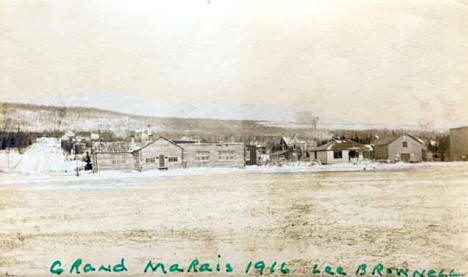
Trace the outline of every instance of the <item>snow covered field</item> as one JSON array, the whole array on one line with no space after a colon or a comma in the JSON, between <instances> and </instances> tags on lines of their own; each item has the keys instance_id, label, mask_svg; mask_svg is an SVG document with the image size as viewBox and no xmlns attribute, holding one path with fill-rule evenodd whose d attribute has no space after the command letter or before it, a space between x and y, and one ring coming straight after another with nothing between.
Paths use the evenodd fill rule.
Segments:
<instances>
[{"instance_id":1,"label":"snow covered field","mask_svg":"<svg viewBox=\"0 0 468 277\"><path fill-rule=\"evenodd\" d=\"M418 164L367 164L365 172L362 166L323 166L255 167L243 169L190 169L159 172L103 172L78 176L59 174L28 175L9 173L0 176L0 275L12 274L34 276L46 276L51 263L58 258L68 264L79 258L98 263L117 263L124 256L129 267L129 274L138 275L149 258L170 263L188 263L194 258L216 263L218 253L238 270L250 260L285 261L295 273L310 272L313 263L345 266L353 275L356 264L381 262L389 266L401 266L406 262L413 268L424 268L468 270L468 163L422 163ZM338 170L349 172L322 172Z\"/></svg>"},{"instance_id":2,"label":"snow covered field","mask_svg":"<svg viewBox=\"0 0 468 277\"><path fill-rule=\"evenodd\" d=\"M94 173L90 171L80 171L79 176L76 176L76 171L72 170L65 172L49 172L45 171L29 173L19 172L6 173L0 176L2 185L20 185L30 186L34 189L99 189L116 188L124 186L131 186L151 182L169 177L186 176L209 175L224 174L228 175L251 174L275 174L298 173L342 172L377 171L387 171L410 170L422 168L455 167L465 163L459 162L432 162L409 164L411 163L389 163L365 162L357 164L346 163L342 164L326 165L314 165L304 162L298 162L280 166L248 166L244 168L196 168L174 169L165 171L151 170L141 172L137 171L125 171L111 170Z\"/></svg>"}]
</instances>

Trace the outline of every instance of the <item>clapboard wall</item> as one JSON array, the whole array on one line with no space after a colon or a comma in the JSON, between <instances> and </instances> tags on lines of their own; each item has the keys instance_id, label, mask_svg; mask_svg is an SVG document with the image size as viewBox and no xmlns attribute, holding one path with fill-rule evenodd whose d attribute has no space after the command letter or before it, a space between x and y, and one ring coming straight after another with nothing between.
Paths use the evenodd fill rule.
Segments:
<instances>
[{"instance_id":1,"label":"clapboard wall","mask_svg":"<svg viewBox=\"0 0 468 277\"><path fill-rule=\"evenodd\" d=\"M183 149L179 146L172 142L163 138L160 138L141 148L133 152L137 158L137 169L141 170L158 169L164 168L166 169L175 168L179 168L183 167Z\"/></svg>"},{"instance_id":2,"label":"clapboard wall","mask_svg":"<svg viewBox=\"0 0 468 277\"><path fill-rule=\"evenodd\" d=\"M186 144L181 144L183 149L184 160L186 167L245 167L245 152L243 143L188 143Z\"/></svg>"},{"instance_id":3,"label":"clapboard wall","mask_svg":"<svg viewBox=\"0 0 468 277\"><path fill-rule=\"evenodd\" d=\"M134 170L136 162L134 157L131 153L125 152L100 152L94 153L92 155L93 171L108 170Z\"/></svg>"}]
</instances>

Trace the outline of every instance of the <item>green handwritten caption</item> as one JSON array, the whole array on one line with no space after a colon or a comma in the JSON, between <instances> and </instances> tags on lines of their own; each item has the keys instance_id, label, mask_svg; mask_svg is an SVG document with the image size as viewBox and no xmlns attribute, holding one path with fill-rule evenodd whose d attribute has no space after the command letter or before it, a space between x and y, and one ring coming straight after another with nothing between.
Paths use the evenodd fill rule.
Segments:
<instances>
[{"instance_id":1,"label":"green handwritten caption","mask_svg":"<svg viewBox=\"0 0 468 277\"><path fill-rule=\"evenodd\" d=\"M292 275L291 271L288 267L286 262L279 263L275 261L268 263L264 261L249 261L246 266L236 271L231 263L218 263L214 264L208 263L201 263L199 259L195 258L189 264L184 267L178 263L168 264L161 262L156 262L149 260L145 265L141 265L139 271L145 274L201 273L206 272L217 273L239 273L247 275ZM384 267L381 263L371 266L364 263L354 267L354 270L348 272L343 266L334 267L330 265L322 265L314 264L311 271L307 276L342 276L353 275L358 277L367 276L424 277L464 277L465 273L458 273L453 269L447 272L443 270L427 269L415 269L413 270L406 268ZM77 275L95 272L121 273L129 271L125 262L125 258L121 258L120 262L115 264L104 264L94 265L91 263L84 263L82 259L78 258L71 264L69 268L65 267L61 260L56 260L52 262L49 269L50 273L58 275L65 274ZM218 258L222 257L218 254Z\"/></svg>"}]
</instances>

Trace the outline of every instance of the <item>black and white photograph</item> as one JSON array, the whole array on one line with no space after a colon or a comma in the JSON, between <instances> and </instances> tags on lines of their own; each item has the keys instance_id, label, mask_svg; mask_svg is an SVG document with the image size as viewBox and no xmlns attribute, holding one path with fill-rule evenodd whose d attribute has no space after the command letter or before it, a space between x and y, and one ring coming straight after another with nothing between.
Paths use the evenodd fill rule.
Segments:
<instances>
[{"instance_id":1,"label":"black and white photograph","mask_svg":"<svg viewBox=\"0 0 468 277\"><path fill-rule=\"evenodd\" d=\"M0 0L0 276L217 276L221 277L286 276L464 277L468 275L468 0L147 0Z\"/></svg>"}]
</instances>

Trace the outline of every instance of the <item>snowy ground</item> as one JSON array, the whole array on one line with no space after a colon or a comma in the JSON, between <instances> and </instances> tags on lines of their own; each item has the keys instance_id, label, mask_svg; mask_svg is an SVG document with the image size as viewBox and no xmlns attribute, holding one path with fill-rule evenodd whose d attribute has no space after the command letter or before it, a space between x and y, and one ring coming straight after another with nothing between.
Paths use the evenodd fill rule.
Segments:
<instances>
[{"instance_id":1,"label":"snowy ground","mask_svg":"<svg viewBox=\"0 0 468 277\"><path fill-rule=\"evenodd\" d=\"M413 170L418 168L449 167L458 166L465 163L459 162L437 162L411 163L388 163L364 162L357 164L348 163L329 165L316 165L304 162L298 162L280 166L247 166L243 168L208 168L210 167L196 168L174 169L164 171L156 170L149 170L141 172L137 171L120 171L114 170L101 171L96 173L81 170L77 176L76 171L60 172L22 173L6 173L2 175L0 180L3 185L16 185L20 184L28 186L32 186L37 189L47 189L56 187L61 188L65 187L69 189L78 188L78 189L89 188L94 189L111 188L139 184L168 177L224 174L229 175L236 174L264 174L297 173L343 172Z\"/></svg>"},{"instance_id":2,"label":"snowy ground","mask_svg":"<svg viewBox=\"0 0 468 277\"><path fill-rule=\"evenodd\" d=\"M139 275L149 258L170 263L187 264L194 258L216 263L218 254L222 255L222 261L233 263L236 272L241 271L249 260L287 261L296 276L310 271L313 263L343 265L353 276L356 264L363 263L371 264L381 262L389 266L402 266L405 262L412 268L455 269L462 272L468 269L468 163L423 163L419 164L376 164L358 165L326 166L250 167L243 169L194 169L136 172L105 172L75 176L71 174L23 175L10 173L0 175L0 275L12 274L33 276L45 276L52 261L59 259L69 264L78 257L97 263L117 263L122 257L126 258L130 275Z\"/></svg>"}]
</instances>

